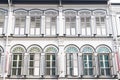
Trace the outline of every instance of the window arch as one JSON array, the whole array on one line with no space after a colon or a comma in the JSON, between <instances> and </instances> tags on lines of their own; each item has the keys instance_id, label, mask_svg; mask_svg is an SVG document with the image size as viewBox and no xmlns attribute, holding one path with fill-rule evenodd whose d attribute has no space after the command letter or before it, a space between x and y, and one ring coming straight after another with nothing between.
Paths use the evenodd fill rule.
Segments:
<instances>
[{"instance_id":1,"label":"window arch","mask_svg":"<svg viewBox=\"0 0 120 80\"><path fill-rule=\"evenodd\" d=\"M51 36L49 35L55 36L57 31L57 21L58 11L57 10L49 9L44 12L45 16L45 35L47 36Z\"/></svg>"},{"instance_id":2,"label":"window arch","mask_svg":"<svg viewBox=\"0 0 120 80\"><path fill-rule=\"evenodd\" d=\"M26 57L28 57L28 63L27 61L28 65L28 75L31 76L35 76L33 75L39 76L40 70L40 59L41 61L40 57L41 59L41 54L39 53L42 53L42 48L40 46L33 44L35 45L31 45L28 49L27 52L30 54Z\"/></svg>"},{"instance_id":3,"label":"window arch","mask_svg":"<svg viewBox=\"0 0 120 80\"><path fill-rule=\"evenodd\" d=\"M26 24L26 16L28 15L28 11L24 9L17 9L13 11L14 13L15 19L14 30L14 34L17 35L24 35L25 34Z\"/></svg>"},{"instance_id":4,"label":"window arch","mask_svg":"<svg viewBox=\"0 0 120 80\"><path fill-rule=\"evenodd\" d=\"M92 46L88 45L84 45L81 49L82 54L83 56L83 60L82 58L83 62L83 72L86 77L88 74L88 76L92 76L94 71L93 64L93 58L94 48Z\"/></svg>"},{"instance_id":5,"label":"window arch","mask_svg":"<svg viewBox=\"0 0 120 80\"><path fill-rule=\"evenodd\" d=\"M19 75L23 75L23 70L24 72L23 68L24 64L23 65L24 59L24 54L26 51L25 47L22 45L16 45L14 46L13 46L11 50L12 56L11 60L12 58L11 70L11 75L17 75L15 76Z\"/></svg>"},{"instance_id":6,"label":"window arch","mask_svg":"<svg viewBox=\"0 0 120 80\"><path fill-rule=\"evenodd\" d=\"M106 23L106 16L107 14L105 10L94 10L93 13L95 17L95 22L96 30L96 34L101 36L105 36L107 34L107 30L106 26L107 28Z\"/></svg>"},{"instance_id":7,"label":"window arch","mask_svg":"<svg viewBox=\"0 0 120 80\"><path fill-rule=\"evenodd\" d=\"M5 22L5 16L9 15L8 14L7 10L1 9L0 7L0 34L3 34L3 32L5 25L4 26ZM6 24L7 24L7 23L6 22Z\"/></svg>"},{"instance_id":8,"label":"window arch","mask_svg":"<svg viewBox=\"0 0 120 80\"><path fill-rule=\"evenodd\" d=\"M65 49L66 57L66 62L67 60L66 64L67 62L66 66L67 70L67 74L68 76L72 76L76 75L77 71L76 73L76 69L78 72L78 58L79 48L75 45L68 45Z\"/></svg>"},{"instance_id":9,"label":"window arch","mask_svg":"<svg viewBox=\"0 0 120 80\"><path fill-rule=\"evenodd\" d=\"M37 36L41 35L41 16L43 15L43 11L38 9L33 9L29 11L30 15L30 28L29 32L31 32L28 34L33 35L39 35Z\"/></svg>"},{"instance_id":10,"label":"window arch","mask_svg":"<svg viewBox=\"0 0 120 80\"><path fill-rule=\"evenodd\" d=\"M110 76L111 74L111 66L112 62L111 64L112 60L111 62L112 59L111 54L111 50L108 46L104 45L101 45L97 47L96 51L98 54L99 70L99 72L101 76Z\"/></svg>"},{"instance_id":11,"label":"window arch","mask_svg":"<svg viewBox=\"0 0 120 80\"><path fill-rule=\"evenodd\" d=\"M92 33L91 20L91 11L89 10L81 10L78 12L80 19L80 31L81 35L86 36L84 35L90 36Z\"/></svg>"},{"instance_id":12,"label":"window arch","mask_svg":"<svg viewBox=\"0 0 120 80\"><path fill-rule=\"evenodd\" d=\"M53 76L57 75L57 58L58 48L56 46L52 45L47 45L49 46L46 46L44 50L45 54L45 75Z\"/></svg>"},{"instance_id":13,"label":"window arch","mask_svg":"<svg viewBox=\"0 0 120 80\"><path fill-rule=\"evenodd\" d=\"M76 33L76 30L77 32L76 27L76 19L77 11L73 10L71 10L67 9L69 10L64 10L63 13L64 16L65 14L65 34L68 35L74 35L75 37Z\"/></svg>"}]
</instances>

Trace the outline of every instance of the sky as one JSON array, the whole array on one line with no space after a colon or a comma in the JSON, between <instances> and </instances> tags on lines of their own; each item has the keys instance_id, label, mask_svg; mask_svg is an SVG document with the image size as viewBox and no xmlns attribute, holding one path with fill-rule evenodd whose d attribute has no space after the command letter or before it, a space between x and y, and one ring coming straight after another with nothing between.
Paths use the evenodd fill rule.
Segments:
<instances>
[{"instance_id":1,"label":"sky","mask_svg":"<svg viewBox=\"0 0 120 80\"><path fill-rule=\"evenodd\" d=\"M116 4L116 2L120 3L120 0L110 0L110 2L115 2Z\"/></svg>"}]
</instances>

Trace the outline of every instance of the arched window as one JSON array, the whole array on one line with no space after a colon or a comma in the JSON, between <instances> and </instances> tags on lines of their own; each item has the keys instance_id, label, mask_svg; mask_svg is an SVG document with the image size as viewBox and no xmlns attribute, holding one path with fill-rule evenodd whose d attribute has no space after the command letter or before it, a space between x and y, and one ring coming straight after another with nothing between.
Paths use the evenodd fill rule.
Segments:
<instances>
[{"instance_id":1,"label":"arched window","mask_svg":"<svg viewBox=\"0 0 120 80\"><path fill-rule=\"evenodd\" d=\"M112 61L111 56L111 52L110 48L104 45L99 46L96 50L96 51L98 54L99 67L99 71L101 76L110 76L111 74L111 69L110 64L112 64L111 61L112 63L111 59Z\"/></svg>"},{"instance_id":2,"label":"arched window","mask_svg":"<svg viewBox=\"0 0 120 80\"><path fill-rule=\"evenodd\" d=\"M26 10L20 9L16 10L14 12L15 19L14 30L14 34L17 35L24 35L25 34L26 24L26 18L27 14L28 14Z\"/></svg>"},{"instance_id":3,"label":"arched window","mask_svg":"<svg viewBox=\"0 0 120 80\"><path fill-rule=\"evenodd\" d=\"M45 35L47 36L51 36L49 35L55 36L57 31L57 21L58 11L54 10L46 10L45 13Z\"/></svg>"},{"instance_id":4,"label":"arched window","mask_svg":"<svg viewBox=\"0 0 120 80\"><path fill-rule=\"evenodd\" d=\"M44 51L45 53L45 75L48 75L51 76L49 75L53 76L57 75L57 58L58 48L57 47L53 45L50 45L46 47Z\"/></svg>"},{"instance_id":5,"label":"arched window","mask_svg":"<svg viewBox=\"0 0 120 80\"><path fill-rule=\"evenodd\" d=\"M91 23L91 11L87 10L81 10L80 12L79 10L80 22L80 29L81 35L86 36L90 36L92 32Z\"/></svg>"},{"instance_id":6,"label":"arched window","mask_svg":"<svg viewBox=\"0 0 120 80\"><path fill-rule=\"evenodd\" d=\"M6 11L2 9L0 9L0 34L3 34L3 30L6 28L4 28L5 26L5 16L7 15L7 11ZM7 23L6 22L6 24L7 24Z\"/></svg>"},{"instance_id":7,"label":"arched window","mask_svg":"<svg viewBox=\"0 0 120 80\"><path fill-rule=\"evenodd\" d=\"M102 10L95 10L94 13L95 19L96 33L97 35L101 36L105 36L107 34L106 31L106 11Z\"/></svg>"},{"instance_id":8,"label":"arched window","mask_svg":"<svg viewBox=\"0 0 120 80\"><path fill-rule=\"evenodd\" d=\"M83 72L85 76L92 76L94 71L93 68L93 56L94 50L91 46L87 45L86 45L82 47L81 50L81 51L83 55Z\"/></svg>"},{"instance_id":9,"label":"arched window","mask_svg":"<svg viewBox=\"0 0 120 80\"><path fill-rule=\"evenodd\" d=\"M29 47L27 51L29 53L28 58L28 75L31 76L36 76L34 75L38 76L40 72L40 54L42 51L41 47L40 47L37 45L33 45Z\"/></svg>"},{"instance_id":10,"label":"arched window","mask_svg":"<svg viewBox=\"0 0 120 80\"><path fill-rule=\"evenodd\" d=\"M43 11L39 10L31 10L30 13L30 28L29 32L30 30L30 35L38 35L38 37L41 33L41 16L43 15Z\"/></svg>"},{"instance_id":11,"label":"arched window","mask_svg":"<svg viewBox=\"0 0 120 80\"><path fill-rule=\"evenodd\" d=\"M71 10L66 10L64 11L65 21L65 34L68 35L76 35L76 19L77 11Z\"/></svg>"},{"instance_id":12,"label":"arched window","mask_svg":"<svg viewBox=\"0 0 120 80\"><path fill-rule=\"evenodd\" d=\"M19 75L23 75L24 68L23 70L24 63L23 65L24 61L24 54L26 51L24 47L25 46L19 45L14 45L16 46L12 47L11 51L12 55L12 59L11 68L11 75L14 75L12 76L17 75L15 76Z\"/></svg>"},{"instance_id":13,"label":"arched window","mask_svg":"<svg viewBox=\"0 0 120 80\"><path fill-rule=\"evenodd\" d=\"M68 76L72 76L76 75L77 71L76 73L76 69L78 72L78 56L79 50L77 46L73 45L70 45L65 48L66 58L67 63L66 61L67 64L66 65L67 70L67 74Z\"/></svg>"}]
</instances>

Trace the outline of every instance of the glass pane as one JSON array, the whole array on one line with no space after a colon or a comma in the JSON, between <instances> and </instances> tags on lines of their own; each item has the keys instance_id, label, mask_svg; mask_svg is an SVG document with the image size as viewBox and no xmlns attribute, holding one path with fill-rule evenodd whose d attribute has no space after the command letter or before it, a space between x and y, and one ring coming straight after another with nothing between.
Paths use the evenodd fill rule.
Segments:
<instances>
[{"instance_id":1,"label":"glass pane","mask_svg":"<svg viewBox=\"0 0 120 80\"><path fill-rule=\"evenodd\" d=\"M46 71L46 75L50 75L50 68L47 68Z\"/></svg>"},{"instance_id":2,"label":"glass pane","mask_svg":"<svg viewBox=\"0 0 120 80\"><path fill-rule=\"evenodd\" d=\"M55 55L52 55L52 60L55 60Z\"/></svg>"},{"instance_id":3,"label":"glass pane","mask_svg":"<svg viewBox=\"0 0 120 80\"><path fill-rule=\"evenodd\" d=\"M100 57L100 60L103 60L103 55L98 56Z\"/></svg>"},{"instance_id":4,"label":"glass pane","mask_svg":"<svg viewBox=\"0 0 120 80\"><path fill-rule=\"evenodd\" d=\"M16 69L14 67L12 70L12 75L16 75Z\"/></svg>"},{"instance_id":5,"label":"glass pane","mask_svg":"<svg viewBox=\"0 0 120 80\"><path fill-rule=\"evenodd\" d=\"M51 20L51 22L56 22L56 17L52 17Z\"/></svg>"},{"instance_id":6,"label":"glass pane","mask_svg":"<svg viewBox=\"0 0 120 80\"><path fill-rule=\"evenodd\" d=\"M53 67L57 66L55 65L55 61L52 61L52 67Z\"/></svg>"},{"instance_id":7,"label":"glass pane","mask_svg":"<svg viewBox=\"0 0 120 80\"><path fill-rule=\"evenodd\" d=\"M50 60L50 55L46 55L46 60Z\"/></svg>"},{"instance_id":8,"label":"glass pane","mask_svg":"<svg viewBox=\"0 0 120 80\"><path fill-rule=\"evenodd\" d=\"M30 55L30 60L34 60L34 55Z\"/></svg>"},{"instance_id":9,"label":"glass pane","mask_svg":"<svg viewBox=\"0 0 120 80\"><path fill-rule=\"evenodd\" d=\"M21 75L21 68L18 68L18 75Z\"/></svg>"},{"instance_id":10,"label":"glass pane","mask_svg":"<svg viewBox=\"0 0 120 80\"><path fill-rule=\"evenodd\" d=\"M102 60L100 63L100 67L104 67L104 64Z\"/></svg>"},{"instance_id":11,"label":"glass pane","mask_svg":"<svg viewBox=\"0 0 120 80\"><path fill-rule=\"evenodd\" d=\"M76 22L76 17L71 17L71 22Z\"/></svg>"},{"instance_id":12,"label":"glass pane","mask_svg":"<svg viewBox=\"0 0 120 80\"><path fill-rule=\"evenodd\" d=\"M87 61L84 61L84 67L87 67Z\"/></svg>"},{"instance_id":13,"label":"glass pane","mask_svg":"<svg viewBox=\"0 0 120 80\"><path fill-rule=\"evenodd\" d=\"M87 73L87 69L84 69L84 75L87 75L88 71Z\"/></svg>"},{"instance_id":14,"label":"glass pane","mask_svg":"<svg viewBox=\"0 0 120 80\"><path fill-rule=\"evenodd\" d=\"M70 22L70 18L67 17L65 18L66 22Z\"/></svg>"},{"instance_id":15,"label":"glass pane","mask_svg":"<svg viewBox=\"0 0 120 80\"><path fill-rule=\"evenodd\" d=\"M92 61L89 61L89 67L92 67Z\"/></svg>"},{"instance_id":16,"label":"glass pane","mask_svg":"<svg viewBox=\"0 0 120 80\"><path fill-rule=\"evenodd\" d=\"M50 61L47 61L46 66L49 67L50 67Z\"/></svg>"},{"instance_id":17,"label":"glass pane","mask_svg":"<svg viewBox=\"0 0 120 80\"><path fill-rule=\"evenodd\" d=\"M28 66L33 67L34 67L34 62L32 61L30 61L30 65Z\"/></svg>"},{"instance_id":18,"label":"glass pane","mask_svg":"<svg viewBox=\"0 0 120 80\"><path fill-rule=\"evenodd\" d=\"M22 60L22 55L19 55L19 60Z\"/></svg>"},{"instance_id":19,"label":"glass pane","mask_svg":"<svg viewBox=\"0 0 120 80\"><path fill-rule=\"evenodd\" d=\"M31 68L29 70L29 75L34 75L34 70L35 69Z\"/></svg>"},{"instance_id":20,"label":"glass pane","mask_svg":"<svg viewBox=\"0 0 120 80\"><path fill-rule=\"evenodd\" d=\"M55 68L52 68L52 75L55 75Z\"/></svg>"},{"instance_id":21,"label":"glass pane","mask_svg":"<svg viewBox=\"0 0 120 80\"><path fill-rule=\"evenodd\" d=\"M87 60L87 56L85 55L83 55L83 59L86 60Z\"/></svg>"},{"instance_id":22,"label":"glass pane","mask_svg":"<svg viewBox=\"0 0 120 80\"><path fill-rule=\"evenodd\" d=\"M104 55L105 59L105 60L109 60L109 59L108 55Z\"/></svg>"},{"instance_id":23,"label":"glass pane","mask_svg":"<svg viewBox=\"0 0 120 80\"><path fill-rule=\"evenodd\" d=\"M18 67L21 67L22 65L22 61L19 61Z\"/></svg>"},{"instance_id":24,"label":"glass pane","mask_svg":"<svg viewBox=\"0 0 120 80\"><path fill-rule=\"evenodd\" d=\"M89 69L89 75L93 75L93 69Z\"/></svg>"},{"instance_id":25,"label":"glass pane","mask_svg":"<svg viewBox=\"0 0 120 80\"><path fill-rule=\"evenodd\" d=\"M13 60L17 60L17 55L13 55Z\"/></svg>"},{"instance_id":26,"label":"glass pane","mask_svg":"<svg viewBox=\"0 0 120 80\"><path fill-rule=\"evenodd\" d=\"M105 61L105 67L109 67L109 62L107 61Z\"/></svg>"},{"instance_id":27,"label":"glass pane","mask_svg":"<svg viewBox=\"0 0 120 80\"><path fill-rule=\"evenodd\" d=\"M91 60L92 60L92 55L88 55L88 59Z\"/></svg>"},{"instance_id":28,"label":"glass pane","mask_svg":"<svg viewBox=\"0 0 120 80\"><path fill-rule=\"evenodd\" d=\"M106 75L110 75L110 69L106 69Z\"/></svg>"},{"instance_id":29,"label":"glass pane","mask_svg":"<svg viewBox=\"0 0 120 80\"><path fill-rule=\"evenodd\" d=\"M73 68L70 68L70 75L73 75Z\"/></svg>"},{"instance_id":30,"label":"glass pane","mask_svg":"<svg viewBox=\"0 0 120 80\"><path fill-rule=\"evenodd\" d=\"M101 17L101 22L105 22L105 17Z\"/></svg>"},{"instance_id":31,"label":"glass pane","mask_svg":"<svg viewBox=\"0 0 120 80\"><path fill-rule=\"evenodd\" d=\"M104 75L104 69L101 69L101 75Z\"/></svg>"}]
</instances>

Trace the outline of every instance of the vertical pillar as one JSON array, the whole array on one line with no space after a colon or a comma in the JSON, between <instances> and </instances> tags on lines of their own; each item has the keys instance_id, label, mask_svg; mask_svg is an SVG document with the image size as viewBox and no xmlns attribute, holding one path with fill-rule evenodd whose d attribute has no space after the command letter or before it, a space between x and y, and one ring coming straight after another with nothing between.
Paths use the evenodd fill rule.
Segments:
<instances>
[{"instance_id":1,"label":"vertical pillar","mask_svg":"<svg viewBox=\"0 0 120 80\"><path fill-rule=\"evenodd\" d=\"M41 62L40 66L41 64L40 70L40 74L41 76L45 75L45 53L41 53L41 57L40 62L41 60L40 64Z\"/></svg>"},{"instance_id":2,"label":"vertical pillar","mask_svg":"<svg viewBox=\"0 0 120 80\"><path fill-rule=\"evenodd\" d=\"M23 66L24 64L23 69L23 75L27 75L28 73L28 56L29 54L28 53L24 53L24 59L23 62L24 62Z\"/></svg>"},{"instance_id":3,"label":"vertical pillar","mask_svg":"<svg viewBox=\"0 0 120 80\"><path fill-rule=\"evenodd\" d=\"M41 16L41 34L44 35L45 35L45 16Z\"/></svg>"},{"instance_id":4,"label":"vertical pillar","mask_svg":"<svg viewBox=\"0 0 120 80\"><path fill-rule=\"evenodd\" d=\"M94 74L96 78L99 74L99 70L98 61L98 54L96 53L94 53L95 59L95 65Z\"/></svg>"},{"instance_id":5,"label":"vertical pillar","mask_svg":"<svg viewBox=\"0 0 120 80\"><path fill-rule=\"evenodd\" d=\"M76 34L79 35L80 35L80 20L79 16L76 16Z\"/></svg>"},{"instance_id":6,"label":"vertical pillar","mask_svg":"<svg viewBox=\"0 0 120 80\"><path fill-rule=\"evenodd\" d=\"M78 74L79 72L79 77L82 77L83 73L83 64L82 57L82 53L78 53L78 62L79 66L77 67L79 67Z\"/></svg>"},{"instance_id":7,"label":"vertical pillar","mask_svg":"<svg viewBox=\"0 0 120 80\"><path fill-rule=\"evenodd\" d=\"M6 34L7 30L6 32L7 29L8 23L8 16L5 16L5 20L3 30L3 34Z\"/></svg>"},{"instance_id":8,"label":"vertical pillar","mask_svg":"<svg viewBox=\"0 0 120 80\"><path fill-rule=\"evenodd\" d=\"M95 20L95 16L92 15L91 18L91 26L92 30L91 28L92 32L92 35L96 35L97 34L95 25L96 21Z\"/></svg>"},{"instance_id":9,"label":"vertical pillar","mask_svg":"<svg viewBox=\"0 0 120 80\"><path fill-rule=\"evenodd\" d=\"M30 16L26 16L26 21L25 34L28 35L29 34L30 22Z\"/></svg>"},{"instance_id":10,"label":"vertical pillar","mask_svg":"<svg viewBox=\"0 0 120 80\"><path fill-rule=\"evenodd\" d=\"M61 25L60 27L59 20L59 16L57 16L57 27L56 32L57 30L56 34L59 35L60 29Z\"/></svg>"},{"instance_id":11,"label":"vertical pillar","mask_svg":"<svg viewBox=\"0 0 120 80\"><path fill-rule=\"evenodd\" d=\"M109 21L109 16L106 16L106 33L108 37L110 33L109 34L110 30Z\"/></svg>"},{"instance_id":12,"label":"vertical pillar","mask_svg":"<svg viewBox=\"0 0 120 80\"><path fill-rule=\"evenodd\" d=\"M74 76L78 76L78 54L77 53L73 53L73 74Z\"/></svg>"}]
</instances>

